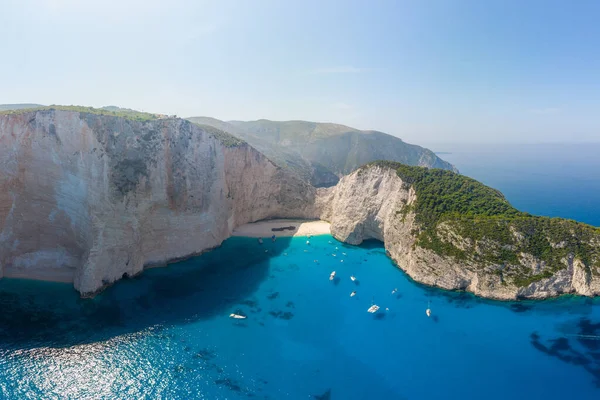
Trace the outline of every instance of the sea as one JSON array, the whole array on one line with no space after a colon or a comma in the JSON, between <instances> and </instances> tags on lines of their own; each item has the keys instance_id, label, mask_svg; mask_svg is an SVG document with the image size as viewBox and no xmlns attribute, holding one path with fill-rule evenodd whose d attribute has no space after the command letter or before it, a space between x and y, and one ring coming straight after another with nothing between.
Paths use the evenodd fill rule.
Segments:
<instances>
[{"instance_id":1,"label":"sea","mask_svg":"<svg viewBox=\"0 0 600 400\"><path fill-rule=\"evenodd\" d=\"M391 262L380 242L370 241L360 246L348 246L325 234L313 237L280 238L259 244L256 239L235 237L225 241L221 247L189 260L149 270L134 278L120 281L93 299L80 299L70 284L0 279L0 398L5 399L515 399L600 399L600 300L571 296L542 301L501 302L481 299L467 293L444 291L415 283ZM600 226L600 159L600 145L494 146L444 148L441 157L455 164L461 172L503 191L514 206L531 213L575 219ZM366 311L374 303L381 307L375 315ZM229 319L231 313L246 315L246 319ZM331 272L336 270L336 279L329 280Z\"/></svg>"}]
</instances>

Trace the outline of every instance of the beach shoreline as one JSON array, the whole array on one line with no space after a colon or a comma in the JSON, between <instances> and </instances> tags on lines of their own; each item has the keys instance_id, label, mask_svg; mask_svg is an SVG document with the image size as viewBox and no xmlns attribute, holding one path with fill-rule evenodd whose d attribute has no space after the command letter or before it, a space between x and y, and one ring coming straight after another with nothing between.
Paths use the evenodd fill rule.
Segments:
<instances>
[{"instance_id":1,"label":"beach shoreline","mask_svg":"<svg viewBox=\"0 0 600 400\"><path fill-rule=\"evenodd\" d=\"M239 226L232 232L232 236L236 236L258 238L270 238L273 234L277 237L289 237L327 235L331 235L330 225L328 222L317 220L281 219L260 221ZM292 230L286 229L278 231L272 231L273 228L278 229L293 226Z\"/></svg>"}]
</instances>

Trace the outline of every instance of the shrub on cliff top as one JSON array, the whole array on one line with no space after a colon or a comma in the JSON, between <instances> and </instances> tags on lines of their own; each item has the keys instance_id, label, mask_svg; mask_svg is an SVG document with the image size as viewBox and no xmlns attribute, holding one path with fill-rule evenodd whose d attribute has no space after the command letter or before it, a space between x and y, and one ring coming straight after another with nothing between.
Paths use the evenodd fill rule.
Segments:
<instances>
[{"instance_id":1,"label":"shrub on cliff top","mask_svg":"<svg viewBox=\"0 0 600 400\"><path fill-rule=\"evenodd\" d=\"M115 116L131 120L143 122L158 119L160 115L130 110L121 109L117 111L110 109L100 109L91 107L77 106L66 106L52 105L41 107L9 110L5 111L0 111L0 115L5 115L20 114L28 112L50 110L69 111L92 114L99 115Z\"/></svg>"},{"instance_id":2,"label":"shrub on cliff top","mask_svg":"<svg viewBox=\"0 0 600 400\"><path fill-rule=\"evenodd\" d=\"M571 255L581 260L588 266L600 267L600 250L598 245L591 242L600 243L600 229L574 221L565 219L533 216L515 209L498 190L488 187L473 179L450 171L411 166L385 161L379 161L369 164L382 167L393 168L404 183L414 188L417 198L410 210L415 212L415 220L418 226L417 245L431 250L441 255L454 257L463 260L467 259L488 265L492 264L499 265L505 264L519 265L519 256L521 252L530 254L545 263L546 269L542 274L532 277L527 270L515 279L515 283L520 284L548 276L549 271L555 271L564 267L562 260ZM462 237L470 240L460 249L440 236L439 227L442 222Z\"/></svg>"}]
</instances>

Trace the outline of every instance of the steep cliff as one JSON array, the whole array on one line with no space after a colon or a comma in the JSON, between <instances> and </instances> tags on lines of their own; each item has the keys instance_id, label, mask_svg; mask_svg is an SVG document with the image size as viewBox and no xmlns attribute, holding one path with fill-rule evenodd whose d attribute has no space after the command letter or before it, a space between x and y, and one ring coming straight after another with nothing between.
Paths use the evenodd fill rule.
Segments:
<instances>
[{"instance_id":1,"label":"steep cliff","mask_svg":"<svg viewBox=\"0 0 600 400\"><path fill-rule=\"evenodd\" d=\"M600 295L600 229L563 219L536 217L514 210L500 193L473 180L450 172L405 166L395 163L384 162L368 165L341 179L335 188L319 189L318 203L323 209L321 218L331 222L332 235L341 240L355 245L372 238L383 241L391 258L416 281L437 287L470 291L480 296L505 300L523 298L545 298L567 293L574 293L587 296Z\"/></svg>"},{"instance_id":2,"label":"steep cliff","mask_svg":"<svg viewBox=\"0 0 600 400\"><path fill-rule=\"evenodd\" d=\"M212 128L204 129L184 120L137 113L117 115L97 110L72 111L69 107L61 109L48 109L0 114L0 266L0 276L69 281L84 295L91 294L120 278L137 274L147 265L162 264L174 259L186 257L219 245L237 225L273 217L315 218L315 188L277 166L247 144Z\"/></svg>"},{"instance_id":3,"label":"steep cliff","mask_svg":"<svg viewBox=\"0 0 600 400\"><path fill-rule=\"evenodd\" d=\"M84 295L90 295L120 278L140 273L145 266L159 265L218 246L238 225L270 218L320 218L332 222L331 231L339 239L354 245L371 238L383 241L392 259L416 281L443 288L466 290L485 297L501 299L544 298L566 293L600 295L600 229L572 221L532 216L515 210L499 192L451 171L414 167L392 162L376 162L360 168L329 189L316 189L287 168L280 168L248 144L213 127L196 125L184 120L124 110L100 110L72 107L0 112L0 276L69 281Z\"/></svg>"}]
</instances>

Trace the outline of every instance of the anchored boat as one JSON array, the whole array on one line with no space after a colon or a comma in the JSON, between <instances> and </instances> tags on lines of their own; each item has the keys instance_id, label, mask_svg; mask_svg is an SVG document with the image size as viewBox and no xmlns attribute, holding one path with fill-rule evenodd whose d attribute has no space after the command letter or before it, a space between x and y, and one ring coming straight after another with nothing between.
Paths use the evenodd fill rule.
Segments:
<instances>
[{"instance_id":1,"label":"anchored boat","mask_svg":"<svg viewBox=\"0 0 600 400\"><path fill-rule=\"evenodd\" d=\"M373 304L367 311L370 313L374 313L378 311L380 307L377 305Z\"/></svg>"}]
</instances>

